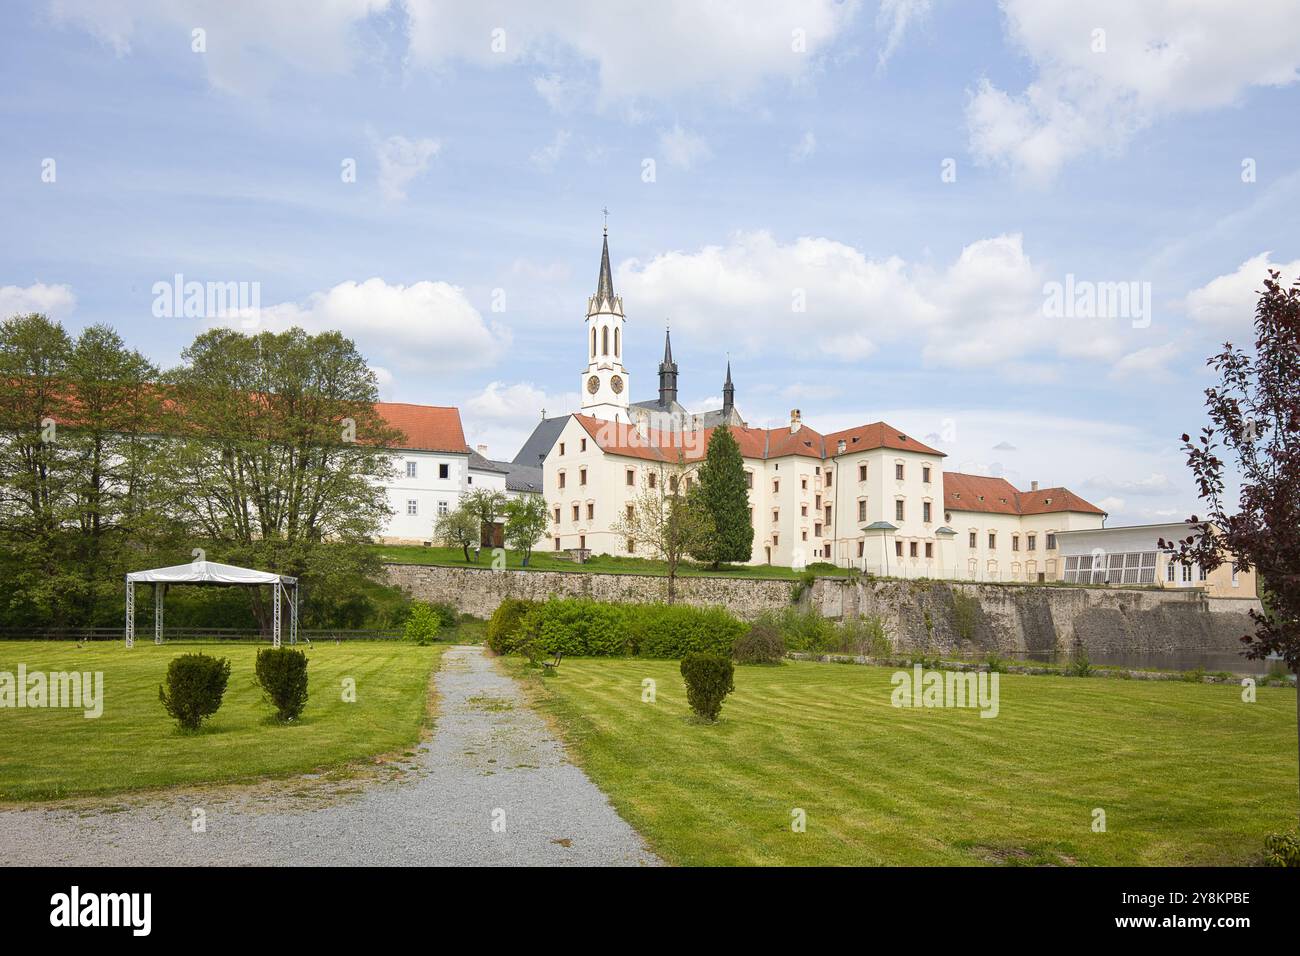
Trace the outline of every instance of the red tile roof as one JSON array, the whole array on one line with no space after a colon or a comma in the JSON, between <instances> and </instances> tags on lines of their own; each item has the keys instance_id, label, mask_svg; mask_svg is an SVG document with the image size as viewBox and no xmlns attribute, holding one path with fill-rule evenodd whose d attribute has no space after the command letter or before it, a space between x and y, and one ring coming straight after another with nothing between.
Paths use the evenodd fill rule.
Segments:
<instances>
[{"instance_id":1,"label":"red tile roof","mask_svg":"<svg viewBox=\"0 0 1300 956\"><path fill-rule=\"evenodd\" d=\"M828 455L837 454L838 440L846 441L846 452L883 448L946 457L946 454L920 442L884 422L878 422L867 425L858 426L827 434L825 438Z\"/></svg>"},{"instance_id":2,"label":"red tile roof","mask_svg":"<svg viewBox=\"0 0 1300 956\"><path fill-rule=\"evenodd\" d=\"M458 409L454 407L434 406L381 402L375 404L376 410L389 425L402 431L406 437L394 446L402 449L461 453L469 454Z\"/></svg>"},{"instance_id":3,"label":"red tile roof","mask_svg":"<svg viewBox=\"0 0 1300 956\"><path fill-rule=\"evenodd\" d=\"M944 491L943 502L946 510L1017 515L1039 514L1071 511L1105 515L1106 512L1062 487L1021 492L1004 479L945 471L943 475Z\"/></svg>"},{"instance_id":4,"label":"red tile roof","mask_svg":"<svg viewBox=\"0 0 1300 956\"><path fill-rule=\"evenodd\" d=\"M846 452L876 449L881 447L940 456L944 454L926 446L883 422L844 430L824 436L807 425L792 433L788 426L773 428L730 427L743 457L762 460L796 455L820 460L837 455L837 441L842 438L846 441ZM633 424L611 422L576 413L575 417L606 452L655 461L675 462L680 452L687 462L702 459L714 429L704 429L698 439L691 434L648 429L645 438L639 437Z\"/></svg>"}]
</instances>

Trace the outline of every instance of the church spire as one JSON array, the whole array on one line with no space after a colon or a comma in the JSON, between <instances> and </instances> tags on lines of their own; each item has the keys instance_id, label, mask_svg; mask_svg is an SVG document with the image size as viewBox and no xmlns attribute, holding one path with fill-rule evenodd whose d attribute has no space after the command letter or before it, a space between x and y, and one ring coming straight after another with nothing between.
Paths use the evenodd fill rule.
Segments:
<instances>
[{"instance_id":1,"label":"church spire","mask_svg":"<svg viewBox=\"0 0 1300 956\"><path fill-rule=\"evenodd\" d=\"M731 411L734 407L734 386L731 375L730 363L728 358L727 365L726 376L723 388L723 413Z\"/></svg>"},{"instance_id":2,"label":"church spire","mask_svg":"<svg viewBox=\"0 0 1300 956\"><path fill-rule=\"evenodd\" d=\"M664 357L659 367L660 386L659 391L659 405L664 406L670 406L677 400L677 384L678 366L672 359L670 332L666 327Z\"/></svg>"},{"instance_id":3,"label":"church spire","mask_svg":"<svg viewBox=\"0 0 1300 956\"><path fill-rule=\"evenodd\" d=\"M608 232L606 225L604 232L602 255L597 288L595 298L597 303L604 301L613 302L614 298L608 246Z\"/></svg>"}]
</instances>

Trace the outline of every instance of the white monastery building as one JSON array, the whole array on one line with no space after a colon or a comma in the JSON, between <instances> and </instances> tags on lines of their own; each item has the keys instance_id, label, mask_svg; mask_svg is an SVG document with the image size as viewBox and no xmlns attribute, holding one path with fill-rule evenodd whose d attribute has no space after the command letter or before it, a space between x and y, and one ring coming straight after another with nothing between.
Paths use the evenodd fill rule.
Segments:
<instances>
[{"instance_id":1,"label":"white monastery building","mask_svg":"<svg viewBox=\"0 0 1300 956\"><path fill-rule=\"evenodd\" d=\"M542 419L511 464L543 468L543 492L551 513L550 550L582 549L615 555L637 554L637 543L613 530L643 488L690 480L691 468L703 458L713 429L726 424L736 438L744 460L754 534L751 562L799 567L822 560L886 575L1000 581L1060 580L1063 570L1058 534L1103 527L1105 512L1064 488L1018 490L1003 479L944 472L944 454L882 421L824 434L804 423L797 408L782 428L748 427L735 405L735 389L728 362L722 409L692 414L677 402L677 370L667 333L656 400L630 402L631 376L624 361L624 306L613 288L606 232L595 294L588 301L582 341L587 364L580 377L583 406L574 414Z\"/></svg>"},{"instance_id":2,"label":"white monastery building","mask_svg":"<svg viewBox=\"0 0 1300 956\"><path fill-rule=\"evenodd\" d=\"M392 450L396 475L385 487L392 513L381 539L387 543L429 543L437 517L457 508L463 495L481 487L499 491L508 497L541 493L542 469L488 460L486 445L471 451L466 442L459 411L456 407L430 406L399 403L377 403L376 409L389 425L402 431L404 439Z\"/></svg>"}]
</instances>

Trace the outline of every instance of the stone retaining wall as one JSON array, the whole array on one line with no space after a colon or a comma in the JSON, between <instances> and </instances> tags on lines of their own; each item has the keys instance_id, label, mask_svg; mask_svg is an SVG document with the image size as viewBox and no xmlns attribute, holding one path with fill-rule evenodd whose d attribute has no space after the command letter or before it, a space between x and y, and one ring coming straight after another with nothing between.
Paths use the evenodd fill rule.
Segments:
<instances>
[{"instance_id":1,"label":"stone retaining wall","mask_svg":"<svg viewBox=\"0 0 1300 956\"><path fill-rule=\"evenodd\" d=\"M1079 646L1094 654L1121 653L1156 654L1178 651L1239 651L1241 635L1255 630L1247 610L1260 608L1257 600L1208 599L1196 590L1090 588L820 577L802 594L801 603L829 618L879 617L896 650L979 655L991 652L1008 655L1069 653ZM544 600L550 597L585 597L602 601L649 602L665 600L666 579L649 575L510 570L494 571L487 567L456 567L386 564L387 583L398 585L419 600L447 602L463 612L487 618L505 597ZM793 581L691 577L678 579L678 601L698 606L719 605L745 620L791 605Z\"/></svg>"}]
</instances>

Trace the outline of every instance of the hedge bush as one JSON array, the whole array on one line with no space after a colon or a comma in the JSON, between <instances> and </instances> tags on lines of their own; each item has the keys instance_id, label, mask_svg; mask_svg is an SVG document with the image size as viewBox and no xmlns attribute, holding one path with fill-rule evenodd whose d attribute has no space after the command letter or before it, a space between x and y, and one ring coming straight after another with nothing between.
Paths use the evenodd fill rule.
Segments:
<instances>
[{"instance_id":1,"label":"hedge bush","mask_svg":"<svg viewBox=\"0 0 1300 956\"><path fill-rule=\"evenodd\" d=\"M699 608L682 605L651 604L632 608L633 652L639 656L651 658L680 659L692 652L708 653L730 657L736 642L746 632L746 625L720 607Z\"/></svg>"},{"instance_id":2,"label":"hedge bush","mask_svg":"<svg viewBox=\"0 0 1300 956\"><path fill-rule=\"evenodd\" d=\"M255 664L256 680L277 710L277 719L287 722L300 716L308 699L307 657L304 653L292 648L265 648L258 651Z\"/></svg>"},{"instance_id":3,"label":"hedge bush","mask_svg":"<svg viewBox=\"0 0 1300 956\"><path fill-rule=\"evenodd\" d=\"M725 696L734 690L734 667L730 659L716 654L691 653L684 656L679 667L686 684L688 701L692 709L700 718L716 722Z\"/></svg>"},{"instance_id":4,"label":"hedge bush","mask_svg":"<svg viewBox=\"0 0 1300 956\"><path fill-rule=\"evenodd\" d=\"M697 608L688 606L656 604L642 605L605 603L584 599L556 599L540 604L516 601L515 606L498 608L497 645L493 645L493 624L489 624L489 645L523 653L534 660L560 653L569 656L618 656L635 655L655 658L678 659L694 651L730 656L737 640L745 634L747 626L721 608ZM516 623L510 631L510 618L517 614Z\"/></svg>"},{"instance_id":5,"label":"hedge bush","mask_svg":"<svg viewBox=\"0 0 1300 956\"><path fill-rule=\"evenodd\" d=\"M520 649L529 652L530 659L562 653L566 656L624 656L632 652L629 606L596 602L588 599L552 599L527 613L522 620L518 640Z\"/></svg>"},{"instance_id":6,"label":"hedge bush","mask_svg":"<svg viewBox=\"0 0 1300 956\"><path fill-rule=\"evenodd\" d=\"M187 730L198 730L203 719L214 715L221 705L231 669L228 658L219 659L199 653L177 656L169 663L164 682L159 688L159 699L169 716L177 720L180 726Z\"/></svg>"},{"instance_id":7,"label":"hedge bush","mask_svg":"<svg viewBox=\"0 0 1300 956\"><path fill-rule=\"evenodd\" d=\"M489 620L486 630L486 643L495 654L506 654L520 649L521 625L525 616L540 604L535 601L522 599L508 598L502 601Z\"/></svg>"},{"instance_id":8,"label":"hedge bush","mask_svg":"<svg viewBox=\"0 0 1300 956\"><path fill-rule=\"evenodd\" d=\"M783 638L778 629L769 622L759 621L752 625L746 634L736 641L732 655L737 662L744 664L778 664L783 658L786 650Z\"/></svg>"},{"instance_id":9,"label":"hedge bush","mask_svg":"<svg viewBox=\"0 0 1300 956\"><path fill-rule=\"evenodd\" d=\"M426 645L435 640L443 625L442 617L435 606L419 601L412 603L403 631L404 639L420 645Z\"/></svg>"}]
</instances>

